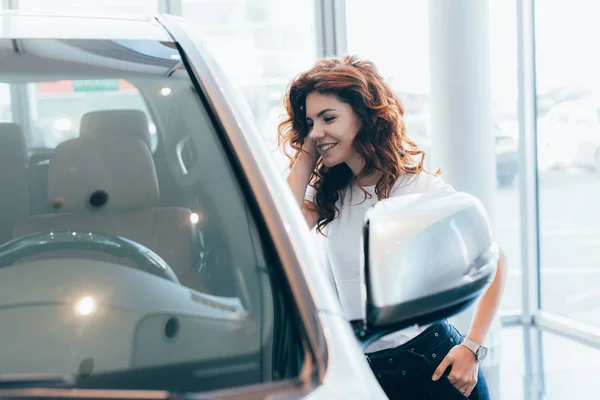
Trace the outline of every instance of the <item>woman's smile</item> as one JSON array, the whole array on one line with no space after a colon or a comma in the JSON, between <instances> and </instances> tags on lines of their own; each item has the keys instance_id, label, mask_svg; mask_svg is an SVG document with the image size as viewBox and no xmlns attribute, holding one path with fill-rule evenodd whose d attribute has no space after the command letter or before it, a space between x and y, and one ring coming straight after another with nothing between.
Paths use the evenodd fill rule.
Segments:
<instances>
[{"instance_id":1,"label":"woman's smile","mask_svg":"<svg viewBox=\"0 0 600 400\"><path fill-rule=\"evenodd\" d=\"M330 150L335 147L338 143L336 142L330 142L328 143L318 144L317 147L319 153L323 156L327 156Z\"/></svg>"}]
</instances>

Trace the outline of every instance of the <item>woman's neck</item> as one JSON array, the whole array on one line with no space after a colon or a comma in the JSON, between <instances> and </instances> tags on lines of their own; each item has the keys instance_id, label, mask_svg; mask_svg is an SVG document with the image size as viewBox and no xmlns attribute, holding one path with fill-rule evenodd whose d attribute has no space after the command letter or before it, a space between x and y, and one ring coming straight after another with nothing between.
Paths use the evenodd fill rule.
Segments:
<instances>
[{"instance_id":1,"label":"woman's neck","mask_svg":"<svg viewBox=\"0 0 600 400\"><path fill-rule=\"evenodd\" d=\"M358 183L362 186L374 186L378 183L382 176L382 173L378 171L375 172L367 176L360 179L359 179Z\"/></svg>"},{"instance_id":2,"label":"woman's neck","mask_svg":"<svg viewBox=\"0 0 600 400\"><path fill-rule=\"evenodd\" d=\"M364 168L365 164L363 159L356 151L346 162L346 163L352 171L354 177L358 176ZM382 173L378 171L374 171L374 172L365 177L361 177L358 183L362 186L372 186L376 185L382 176Z\"/></svg>"}]
</instances>

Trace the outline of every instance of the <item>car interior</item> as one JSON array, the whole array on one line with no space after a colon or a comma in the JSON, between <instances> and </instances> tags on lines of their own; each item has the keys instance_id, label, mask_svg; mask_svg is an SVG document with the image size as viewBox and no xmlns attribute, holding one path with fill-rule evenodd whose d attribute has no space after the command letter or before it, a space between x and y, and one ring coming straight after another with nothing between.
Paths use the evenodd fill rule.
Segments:
<instances>
[{"instance_id":1,"label":"car interior","mask_svg":"<svg viewBox=\"0 0 600 400\"><path fill-rule=\"evenodd\" d=\"M31 128L37 121L33 112L15 121L0 124L0 257L6 244L40 232L102 233L127 239L158 255L173 271L181 285L192 290L192 298L205 304L228 308L217 299L238 299L250 317L246 327L224 321L222 334L214 334L215 322L204 318L204 324L195 334L191 323L180 328L179 337L198 338L210 324L215 341L221 336L222 356L208 359L201 352L209 347L219 349L219 342L187 350L164 338L165 324L172 320L165 314L154 326L150 319L140 320L135 335L146 347L130 350L139 355L120 369L141 368L140 374L115 376L109 366L93 375L79 387L105 387L109 380L114 388L172 389L175 384L193 390L227 387L294 376L298 373L300 354L283 343L295 337L279 297L280 290L270 277L270 270L252 214L219 130L180 62L173 62L178 50L161 43L147 43L139 48L168 48L170 57L149 55L128 42L49 40L0 40L0 82L34 88L45 82L62 82L116 80L127 82L143 100L145 107L122 107L84 108L88 98L120 95L113 92L69 93L80 99L79 115L75 114L76 135L49 146L28 146L33 134L49 137L57 133ZM33 252L17 261L23 265L41 260L69 258L104 261L137 269L134 261L90 249L57 248L42 252ZM219 363L221 373L208 379L200 371L213 368ZM26 366L39 366L38 372L54 371L41 366L34 358ZM162 339L147 337L153 331L162 332ZM153 374L158 378L149 381L146 377ZM175 381L166 379L175 375L180 377Z\"/></svg>"},{"instance_id":2,"label":"car interior","mask_svg":"<svg viewBox=\"0 0 600 400\"><path fill-rule=\"evenodd\" d=\"M111 233L130 238L156 251L169 265L190 277L192 269L182 266L195 265L201 268L200 253L192 250L200 248L201 233L198 224L192 223L199 213L192 218L192 208L168 207L169 204L197 205L197 194L175 183L165 158L150 152L147 116L141 110L108 110L90 112L82 115L79 138L64 141L47 153L48 159L42 159L38 153L28 159L23 134L17 123L4 123L0 125L4 166L2 177L3 186L11 196L2 196L1 219L3 223L2 242L40 231L61 230L87 230ZM109 197L101 212L93 213L89 200L90 193L99 188L106 191ZM238 291L233 287L234 279L230 276L223 279L215 279L221 284L212 287L211 292L224 296L235 295ZM193 289L208 290L196 278ZM174 158L183 158L183 154L174 154ZM202 202L204 207L208 206L206 197ZM194 160L187 156L188 164Z\"/></svg>"}]
</instances>

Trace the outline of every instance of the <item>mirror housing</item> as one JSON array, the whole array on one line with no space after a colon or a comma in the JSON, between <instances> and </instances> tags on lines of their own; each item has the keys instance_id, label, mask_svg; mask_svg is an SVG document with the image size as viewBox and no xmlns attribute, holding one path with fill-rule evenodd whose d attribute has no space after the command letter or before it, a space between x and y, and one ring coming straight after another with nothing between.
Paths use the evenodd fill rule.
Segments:
<instances>
[{"instance_id":1,"label":"mirror housing","mask_svg":"<svg viewBox=\"0 0 600 400\"><path fill-rule=\"evenodd\" d=\"M367 212L363 229L363 267L366 297L366 318L358 334L364 348L382 336L413 325L424 325L447 318L465 309L479 298L493 280L499 257L499 247L493 242L488 216L481 202L473 196L460 192L441 191L401 196L382 200Z\"/></svg>"}]
</instances>

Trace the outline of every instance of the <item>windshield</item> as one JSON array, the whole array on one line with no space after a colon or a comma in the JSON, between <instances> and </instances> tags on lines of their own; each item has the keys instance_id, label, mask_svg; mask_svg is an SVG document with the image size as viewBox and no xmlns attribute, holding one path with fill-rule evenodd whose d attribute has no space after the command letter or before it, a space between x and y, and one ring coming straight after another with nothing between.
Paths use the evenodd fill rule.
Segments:
<instances>
[{"instance_id":1,"label":"windshield","mask_svg":"<svg viewBox=\"0 0 600 400\"><path fill-rule=\"evenodd\" d=\"M210 390L270 381L296 376L299 366L297 342L287 328L289 321L275 281L246 198L234 173L232 160L221 144L220 133L181 61L183 57L172 43L140 41L19 39L18 53L10 40L0 40L0 164L0 374L67 374L75 378L77 388L152 389L181 392Z\"/></svg>"}]
</instances>

